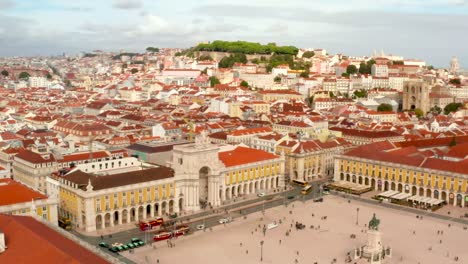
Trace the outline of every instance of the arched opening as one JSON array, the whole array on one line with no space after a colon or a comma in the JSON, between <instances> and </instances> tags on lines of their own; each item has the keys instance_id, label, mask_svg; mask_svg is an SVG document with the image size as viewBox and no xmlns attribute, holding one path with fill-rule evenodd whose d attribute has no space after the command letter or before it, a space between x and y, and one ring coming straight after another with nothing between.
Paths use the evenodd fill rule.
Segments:
<instances>
[{"instance_id":1,"label":"arched opening","mask_svg":"<svg viewBox=\"0 0 468 264\"><path fill-rule=\"evenodd\" d=\"M119 221L119 212L117 211L115 211L113 215L114 226L115 225L117 225Z\"/></svg>"},{"instance_id":2,"label":"arched opening","mask_svg":"<svg viewBox=\"0 0 468 264\"><path fill-rule=\"evenodd\" d=\"M455 197L457 197L456 204L458 206L462 206L462 204L463 196L460 194L459 194Z\"/></svg>"},{"instance_id":3,"label":"arched opening","mask_svg":"<svg viewBox=\"0 0 468 264\"><path fill-rule=\"evenodd\" d=\"M395 190L396 189L396 185L393 181L391 184L391 190Z\"/></svg>"},{"instance_id":4,"label":"arched opening","mask_svg":"<svg viewBox=\"0 0 468 264\"><path fill-rule=\"evenodd\" d=\"M151 216L151 205L147 205L146 208L146 212L147 218Z\"/></svg>"},{"instance_id":5,"label":"arched opening","mask_svg":"<svg viewBox=\"0 0 468 264\"><path fill-rule=\"evenodd\" d=\"M263 190L265 189L265 185L264 180L261 180L260 183L260 189Z\"/></svg>"},{"instance_id":6,"label":"arched opening","mask_svg":"<svg viewBox=\"0 0 468 264\"><path fill-rule=\"evenodd\" d=\"M447 201L447 195L445 191L441 192L441 200Z\"/></svg>"},{"instance_id":7,"label":"arched opening","mask_svg":"<svg viewBox=\"0 0 468 264\"><path fill-rule=\"evenodd\" d=\"M231 189L231 197L233 198L237 197L235 195L235 189L236 191L235 187L236 188L234 185Z\"/></svg>"},{"instance_id":8,"label":"arched opening","mask_svg":"<svg viewBox=\"0 0 468 264\"><path fill-rule=\"evenodd\" d=\"M169 202L169 212L171 215L174 211L174 200L171 199Z\"/></svg>"},{"instance_id":9,"label":"arched opening","mask_svg":"<svg viewBox=\"0 0 468 264\"><path fill-rule=\"evenodd\" d=\"M376 183L375 179L371 179L371 186L373 189L376 188Z\"/></svg>"},{"instance_id":10,"label":"arched opening","mask_svg":"<svg viewBox=\"0 0 468 264\"><path fill-rule=\"evenodd\" d=\"M276 182L275 186L278 187L279 185L279 177L276 178Z\"/></svg>"},{"instance_id":11,"label":"arched opening","mask_svg":"<svg viewBox=\"0 0 468 264\"><path fill-rule=\"evenodd\" d=\"M159 213L159 205L160 204L156 203L154 205L154 214L155 216L159 215L160 211Z\"/></svg>"},{"instance_id":12,"label":"arched opening","mask_svg":"<svg viewBox=\"0 0 468 264\"><path fill-rule=\"evenodd\" d=\"M230 191L230 187L229 187L225 189L225 196L226 200L230 200L231 198L230 193L231 193Z\"/></svg>"},{"instance_id":13,"label":"arched opening","mask_svg":"<svg viewBox=\"0 0 468 264\"><path fill-rule=\"evenodd\" d=\"M355 183L356 183L356 177L354 174L352 177L352 182Z\"/></svg>"},{"instance_id":14,"label":"arched opening","mask_svg":"<svg viewBox=\"0 0 468 264\"><path fill-rule=\"evenodd\" d=\"M254 193L254 185L251 181L249 184L249 192L250 194Z\"/></svg>"},{"instance_id":15,"label":"arched opening","mask_svg":"<svg viewBox=\"0 0 468 264\"><path fill-rule=\"evenodd\" d=\"M398 184L398 191L401 192L403 191L403 185L402 184Z\"/></svg>"},{"instance_id":16,"label":"arched opening","mask_svg":"<svg viewBox=\"0 0 468 264\"><path fill-rule=\"evenodd\" d=\"M453 193L450 193L449 196L449 202L447 202L451 205L455 204L454 203L454 201L455 197Z\"/></svg>"},{"instance_id":17,"label":"arched opening","mask_svg":"<svg viewBox=\"0 0 468 264\"><path fill-rule=\"evenodd\" d=\"M182 212L184 208L183 207L183 198L180 198L179 201L179 212Z\"/></svg>"},{"instance_id":18,"label":"arched opening","mask_svg":"<svg viewBox=\"0 0 468 264\"><path fill-rule=\"evenodd\" d=\"M435 199L439 199L439 192L440 191L436 190L434 192L434 197Z\"/></svg>"},{"instance_id":19,"label":"arched opening","mask_svg":"<svg viewBox=\"0 0 468 264\"><path fill-rule=\"evenodd\" d=\"M84 228L86 225L86 216L84 215L82 215L82 225L80 225Z\"/></svg>"},{"instance_id":20,"label":"arched opening","mask_svg":"<svg viewBox=\"0 0 468 264\"><path fill-rule=\"evenodd\" d=\"M366 186L370 185L369 184L369 179L366 177L364 181Z\"/></svg>"},{"instance_id":21,"label":"arched opening","mask_svg":"<svg viewBox=\"0 0 468 264\"><path fill-rule=\"evenodd\" d=\"M143 206L139 206L138 209L138 218L139 220L144 219L144 210Z\"/></svg>"},{"instance_id":22,"label":"arched opening","mask_svg":"<svg viewBox=\"0 0 468 264\"><path fill-rule=\"evenodd\" d=\"M248 194L248 185L246 182L243 186L243 194L246 195Z\"/></svg>"},{"instance_id":23,"label":"arched opening","mask_svg":"<svg viewBox=\"0 0 468 264\"><path fill-rule=\"evenodd\" d=\"M265 189L269 189L270 185L269 182L270 184L270 179L269 178L265 180Z\"/></svg>"},{"instance_id":24,"label":"arched opening","mask_svg":"<svg viewBox=\"0 0 468 264\"><path fill-rule=\"evenodd\" d=\"M122 223L124 224L128 223L128 212L125 208L122 212Z\"/></svg>"},{"instance_id":25,"label":"arched opening","mask_svg":"<svg viewBox=\"0 0 468 264\"><path fill-rule=\"evenodd\" d=\"M199 199L202 201L207 202L208 200L208 178L211 173L211 172L210 168L206 167L202 167L199 171Z\"/></svg>"},{"instance_id":26,"label":"arched opening","mask_svg":"<svg viewBox=\"0 0 468 264\"><path fill-rule=\"evenodd\" d=\"M238 185L237 188L237 193L239 197L242 196L242 185Z\"/></svg>"},{"instance_id":27,"label":"arched opening","mask_svg":"<svg viewBox=\"0 0 468 264\"><path fill-rule=\"evenodd\" d=\"M96 218L96 229L98 230L102 228L102 222L103 220L101 215L97 215Z\"/></svg>"},{"instance_id":28,"label":"arched opening","mask_svg":"<svg viewBox=\"0 0 468 264\"><path fill-rule=\"evenodd\" d=\"M358 181L359 184L362 184L362 176L359 176Z\"/></svg>"},{"instance_id":29,"label":"arched opening","mask_svg":"<svg viewBox=\"0 0 468 264\"><path fill-rule=\"evenodd\" d=\"M427 189L426 192L426 197L431 197L432 192L431 189Z\"/></svg>"},{"instance_id":30,"label":"arched opening","mask_svg":"<svg viewBox=\"0 0 468 264\"><path fill-rule=\"evenodd\" d=\"M411 192L411 193L413 196L417 194L417 187L413 186Z\"/></svg>"},{"instance_id":31,"label":"arched opening","mask_svg":"<svg viewBox=\"0 0 468 264\"><path fill-rule=\"evenodd\" d=\"M350 175L348 174L346 174L346 181L348 181L349 183L350 179Z\"/></svg>"},{"instance_id":32,"label":"arched opening","mask_svg":"<svg viewBox=\"0 0 468 264\"><path fill-rule=\"evenodd\" d=\"M275 188L274 185L274 183L275 179L271 179L270 183L270 187L271 189Z\"/></svg>"},{"instance_id":33,"label":"arched opening","mask_svg":"<svg viewBox=\"0 0 468 264\"><path fill-rule=\"evenodd\" d=\"M105 215L104 222L105 220L105 225L106 229L108 227L110 227L111 220L111 216L110 213L106 213Z\"/></svg>"},{"instance_id":34,"label":"arched opening","mask_svg":"<svg viewBox=\"0 0 468 264\"><path fill-rule=\"evenodd\" d=\"M161 205L161 211L162 215L168 214L167 213L167 202L165 201L163 201Z\"/></svg>"},{"instance_id":35,"label":"arched opening","mask_svg":"<svg viewBox=\"0 0 468 264\"><path fill-rule=\"evenodd\" d=\"M424 196L424 190L421 186L419 189L419 196Z\"/></svg>"},{"instance_id":36,"label":"arched opening","mask_svg":"<svg viewBox=\"0 0 468 264\"><path fill-rule=\"evenodd\" d=\"M387 181L385 181L384 184L384 191L388 191L389 189L389 185Z\"/></svg>"},{"instance_id":37,"label":"arched opening","mask_svg":"<svg viewBox=\"0 0 468 264\"><path fill-rule=\"evenodd\" d=\"M259 187L259 183L257 180L255 183L255 191L258 191Z\"/></svg>"},{"instance_id":38,"label":"arched opening","mask_svg":"<svg viewBox=\"0 0 468 264\"><path fill-rule=\"evenodd\" d=\"M297 171L294 171L294 179L298 179L298 175Z\"/></svg>"},{"instance_id":39,"label":"arched opening","mask_svg":"<svg viewBox=\"0 0 468 264\"><path fill-rule=\"evenodd\" d=\"M342 180L343 182L344 178L344 174L342 173L340 173L340 180Z\"/></svg>"}]
</instances>

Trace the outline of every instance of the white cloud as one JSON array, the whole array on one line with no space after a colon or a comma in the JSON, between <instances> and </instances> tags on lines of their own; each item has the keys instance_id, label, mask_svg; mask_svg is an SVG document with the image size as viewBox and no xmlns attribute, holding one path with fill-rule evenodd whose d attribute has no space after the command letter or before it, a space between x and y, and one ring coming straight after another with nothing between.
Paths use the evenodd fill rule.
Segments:
<instances>
[{"instance_id":1,"label":"white cloud","mask_svg":"<svg viewBox=\"0 0 468 264\"><path fill-rule=\"evenodd\" d=\"M144 6L142 0L114 0L113 8L114 7L120 9L138 9Z\"/></svg>"},{"instance_id":2,"label":"white cloud","mask_svg":"<svg viewBox=\"0 0 468 264\"><path fill-rule=\"evenodd\" d=\"M2 10L11 8L15 6L15 2L12 0L0 0L0 11L2 11Z\"/></svg>"}]
</instances>

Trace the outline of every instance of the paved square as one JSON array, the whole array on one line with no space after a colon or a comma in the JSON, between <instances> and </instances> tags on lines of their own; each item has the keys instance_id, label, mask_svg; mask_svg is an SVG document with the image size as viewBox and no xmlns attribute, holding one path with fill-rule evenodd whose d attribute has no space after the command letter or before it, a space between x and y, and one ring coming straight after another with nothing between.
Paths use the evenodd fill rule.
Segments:
<instances>
[{"instance_id":1,"label":"paved square","mask_svg":"<svg viewBox=\"0 0 468 264\"><path fill-rule=\"evenodd\" d=\"M260 241L264 240L263 251L263 263L275 263L279 264L294 263L296 258L299 263L331 263L335 257L338 263L343 263L347 252L366 243L366 235L362 232L374 212L381 221L380 229L384 246L390 246L394 249L391 263L439 264L443 263L468 263L468 230L464 230L462 225L448 222L427 217L422 220L417 219L414 214L357 202L334 196L326 196L324 203L305 202L296 202L286 208L282 206L267 210L263 222L261 213L250 214L247 219L236 219L226 227L218 226L211 231L202 232L198 231L192 235L175 240L175 247L169 249L165 241L156 243L156 249L145 247L136 250L134 254L122 253L127 257L138 263L156 263L158 258L160 263L179 263L204 264L208 263L239 264L247 264L260 263ZM283 223L274 229L268 230L265 237L258 225L266 224L283 219ZM290 224L296 220L306 225L306 229L297 231ZM359 206L359 226L355 223ZM442 230L444 235L438 235L437 230ZM350 238L350 234L357 234L355 239ZM292 231L289 236L285 235L288 229ZM453 261L455 256L459 257L458 262ZM326 215L326 220L322 219ZM293 213L289 214L290 209Z\"/></svg>"}]
</instances>

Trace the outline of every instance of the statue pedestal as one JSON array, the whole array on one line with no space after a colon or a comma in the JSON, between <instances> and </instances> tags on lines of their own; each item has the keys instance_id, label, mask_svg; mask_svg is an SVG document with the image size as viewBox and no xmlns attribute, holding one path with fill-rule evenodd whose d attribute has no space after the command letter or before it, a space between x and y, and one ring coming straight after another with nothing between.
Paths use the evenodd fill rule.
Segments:
<instances>
[{"instance_id":1,"label":"statue pedestal","mask_svg":"<svg viewBox=\"0 0 468 264\"><path fill-rule=\"evenodd\" d=\"M383 255L382 257L383 247L381 240L381 234L379 231L375 230L368 230L367 233L367 243L363 248L362 254L362 258L369 259L371 264L372 263L382 263Z\"/></svg>"}]
</instances>

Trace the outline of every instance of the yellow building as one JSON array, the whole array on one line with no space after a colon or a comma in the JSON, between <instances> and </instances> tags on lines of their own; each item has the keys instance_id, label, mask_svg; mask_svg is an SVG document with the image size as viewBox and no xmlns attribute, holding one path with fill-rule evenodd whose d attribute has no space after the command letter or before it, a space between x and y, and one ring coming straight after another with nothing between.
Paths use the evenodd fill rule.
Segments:
<instances>
[{"instance_id":1,"label":"yellow building","mask_svg":"<svg viewBox=\"0 0 468 264\"><path fill-rule=\"evenodd\" d=\"M88 232L146 219L182 211L182 204L175 196L176 188L173 177L174 173L172 169L165 167L156 167L109 175L102 175L87 173L80 170L76 170L62 176L53 175L49 181L57 186L57 194L60 199L59 215L70 219L74 227Z\"/></svg>"},{"instance_id":2,"label":"yellow building","mask_svg":"<svg viewBox=\"0 0 468 264\"><path fill-rule=\"evenodd\" d=\"M334 181L345 181L372 187L375 190L383 191L392 190L417 196L445 200L448 204L468 207L468 157L468 143L458 144L453 147L448 146L451 138L441 138L441 139L400 143L399 145L387 141L361 146L335 158L335 168ZM421 151L414 146L421 147Z\"/></svg>"},{"instance_id":3,"label":"yellow building","mask_svg":"<svg viewBox=\"0 0 468 264\"><path fill-rule=\"evenodd\" d=\"M58 200L52 197L49 197L42 193L32 189L16 181L9 179L0 179L0 214L21 215L29 215L41 218L55 225L58 225L57 210Z\"/></svg>"},{"instance_id":4,"label":"yellow building","mask_svg":"<svg viewBox=\"0 0 468 264\"><path fill-rule=\"evenodd\" d=\"M334 163L334 156L341 154L353 146L344 139L338 138L324 142L318 140L302 141L298 141L294 140L281 142L276 148L276 153L285 153L286 159L285 167L286 175L292 180L311 181L320 178L330 177L333 175Z\"/></svg>"}]
</instances>

